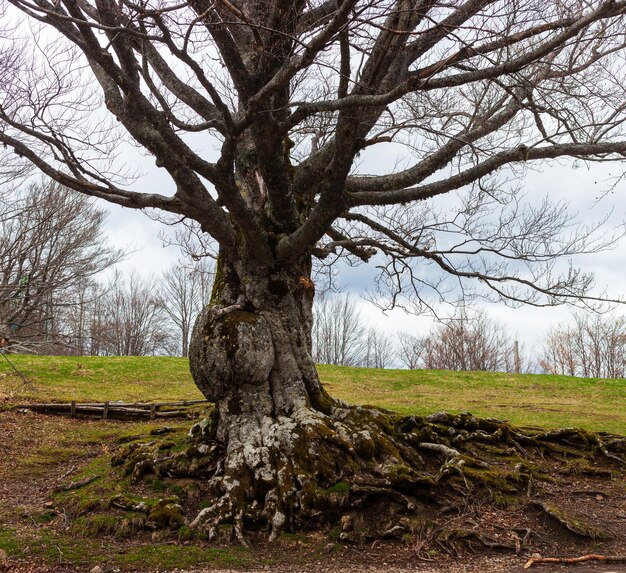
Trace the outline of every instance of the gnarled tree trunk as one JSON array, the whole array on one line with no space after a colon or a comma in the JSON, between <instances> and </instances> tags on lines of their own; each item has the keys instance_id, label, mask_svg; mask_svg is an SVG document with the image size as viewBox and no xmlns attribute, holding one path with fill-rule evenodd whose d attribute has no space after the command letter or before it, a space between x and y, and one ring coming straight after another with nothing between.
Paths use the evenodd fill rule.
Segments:
<instances>
[{"instance_id":1,"label":"gnarled tree trunk","mask_svg":"<svg viewBox=\"0 0 626 573\"><path fill-rule=\"evenodd\" d=\"M318 450L319 443L335 433L330 417L339 404L330 398L321 385L311 355L312 306L314 289L310 276L310 261L275 271L238 261L232 264L221 256L212 301L197 319L190 346L190 365L194 380L207 399L215 403L215 412L208 427L203 428L205 436L218 442L223 448L223 469L214 476L219 495L215 504L201 513L195 523L211 521L213 527L224 521L233 521L240 535L245 520L270 522L274 537L285 525L293 527L296 517L295 512L302 507L301 491L321 480L328 487L342 478L342 470L330 470L320 458L329 444ZM339 455L331 462L340 466L341 452L333 452Z\"/></svg>"},{"instance_id":2,"label":"gnarled tree trunk","mask_svg":"<svg viewBox=\"0 0 626 573\"><path fill-rule=\"evenodd\" d=\"M269 524L272 539L285 527L292 529L310 519L320 520L321 511L336 515L337 506L333 508L333 488L350 488L349 482L364 488L390 486L391 472L411 487L432 484L414 470L422 463L415 450L394 440L388 415L374 409L351 407L330 397L321 385L311 355L312 304L314 291L308 259L292 268L273 270L228 262L221 258L212 304L201 313L195 326L190 347L190 365L195 382L207 398L216 405L212 418L200 426L203 438L219 444L220 460L211 481L216 496L213 504L200 512L192 525L205 527L214 535L221 523L232 523L241 540L245 525Z\"/></svg>"}]
</instances>

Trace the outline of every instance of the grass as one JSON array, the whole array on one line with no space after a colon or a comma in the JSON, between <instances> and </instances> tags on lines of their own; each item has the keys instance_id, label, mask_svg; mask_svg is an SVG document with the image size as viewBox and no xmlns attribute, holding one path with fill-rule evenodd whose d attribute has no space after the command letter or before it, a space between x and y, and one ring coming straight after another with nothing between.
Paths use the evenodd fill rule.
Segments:
<instances>
[{"instance_id":1,"label":"grass","mask_svg":"<svg viewBox=\"0 0 626 573\"><path fill-rule=\"evenodd\" d=\"M67 418L42 417L39 424L32 426L32 433L19 432L11 436L12 446L23 454L8 464L0 463L0 482L25 482L33 479L44 486L57 509L62 506L64 515L69 516L71 525L59 527L59 515L22 493L19 504L9 504L0 499L0 549L12 560L25 560L55 567L89 570L96 564L124 571L201 567L228 568L252 566L259 560L243 547L209 547L205 544L191 545L178 543L175 535L156 541L145 534L128 539L114 535L122 524L120 515L111 515L99 512L115 494L134 497L127 480L123 480L111 465L109 454L121 444L139 439L143 441L149 439L150 431L162 427L162 423L105 422L100 420L80 423ZM69 466L75 470L63 483L73 482L98 474L99 479L75 491L53 493L51 489L56 480L46 481L47 471L57 475ZM168 422L168 438L182 440L187 433L189 422ZM152 498L156 499L173 494L168 488L160 488L166 490L153 493ZM108 518L109 531L103 531L102 522Z\"/></svg>"},{"instance_id":2,"label":"grass","mask_svg":"<svg viewBox=\"0 0 626 573\"><path fill-rule=\"evenodd\" d=\"M590 430L626 434L626 380L589 379L547 375L518 375L502 373L471 372L386 370L320 365L318 369L323 382L332 395L352 403L367 403L406 414L422 415L441 410L454 412L470 411L476 415L508 419L515 424L548 427L578 426ZM11 356L12 363L29 378L36 390L35 394L14 375L5 361L0 362L0 400L4 394L10 403L25 401L106 401L164 401L203 398L191 380L186 359L170 357L67 357Z\"/></svg>"},{"instance_id":3,"label":"grass","mask_svg":"<svg viewBox=\"0 0 626 573\"><path fill-rule=\"evenodd\" d=\"M381 370L324 365L319 367L320 375L330 393L349 402L363 401L404 414L424 415L443 410L452 412L469 411L478 416L506 419L517 425L548 427L582 427L589 430L626 434L626 379L593 379L553 375L515 374L483 372Z\"/></svg>"},{"instance_id":4,"label":"grass","mask_svg":"<svg viewBox=\"0 0 626 573\"><path fill-rule=\"evenodd\" d=\"M232 568L269 563L264 556L237 546L210 547L200 539L180 534L151 540L145 532L137 537L120 536L120 519L129 513L107 514L103 507L115 494L147 501L179 494L178 484L156 479L134 491L128 479L120 479L118 468L111 468L110 455L122 445L136 440L145 441L163 422L135 423L75 420L50 416L37 416L37 424L29 425L29 414L17 414L29 432L13 431L7 438L13 450L23 453L0 465L0 481L49 483L49 471L58 475L68 467L77 468L63 483L96 475L100 478L79 490L50 494L55 507L63 507L76 518L66 530L53 521L54 512L23 495L15 506L0 502L0 546L12 559L34 561L61 567L69 564L89 570L95 563L128 571L140 569L207 568ZM426 414L441 410L456 412L468 410L479 416L506 418L516 424L549 427L578 426L588 429L626 434L626 380L600 380L555 376L468 372L382 370L321 365L318 369L323 382L332 395L352 403L368 403L406 414ZM10 356L11 361L29 378L31 386L23 385L4 360L0 360L0 402L8 406L30 401L171 401L202 398L191 379L186 359L163 357L66 357ZM167 420L173 431L166 436L174 445L183 440L191 422ZM350 486L341 481L330 489L343 495ZM299 546L298 538L283 537L287 547ZM588 468L572 466L572 474L586 472ZM510 502L503 496L502 505Z\"/></svg>"}]
</instances>

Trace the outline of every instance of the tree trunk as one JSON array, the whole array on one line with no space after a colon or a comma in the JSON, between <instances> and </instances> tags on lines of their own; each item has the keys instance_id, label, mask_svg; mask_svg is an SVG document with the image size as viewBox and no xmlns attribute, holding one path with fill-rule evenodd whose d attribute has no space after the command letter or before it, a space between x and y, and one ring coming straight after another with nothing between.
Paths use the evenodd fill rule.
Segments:
<instances>
[{"instance_id":1,"label":"tree trunk","mask_svg":"<svg viewBox=\"0 0 626 573\"><path fill-rule=\"evenodd\" d=\"M346 507L348 489L353 503L360 505L369 497L388 497L391 501L385 508L394 515L401 508L412 508L415 494L425 495L432 485L432 479L416 470L422 466L422 458L401 437L395 425L400 418L374 408L353 407L331 398L320 383L311 354L312 305L314 292L309 259L292 268L273 271L228 263L222 259L218 269L212 303L199 316L193 331L190 347L190 364L195 383L215 407L213 417L195 427L195 436L214 446L218 460L211 482L215 499L213 504L199 513L191 526L202 527L215 536L220 524L230 522L242 543L244 527L269 527L271 540L282 531L325 521L337 521ZM400 490L411 491L411 498L406 497Z\"/></svg>"},{"instance_id":2,"label":"tree trunk","mask_svg":"<svg viewBox=\"0 0 626 573\"><path fill-rule=\"evenodd\" d=\"M310 277L310 260L291 268L275 271L226 261L220 257L211 304L202 311L195 324L189 349L190 367L195 382L207 399L215 403L215 414L203 430L204 435L222 445L224 456L224 469L218 480L220 495L215 505L201 512L194 524L211 520L213 529L223 521L233 522L240 536L244 521L261 519L270 522L273 537L285 526L293 527L298 494L304 485L295 481L312 479L318 459L311 449L318 434L328 431L329 416L338 405L321 386L311 354L312 307L314 287ZM328 486L338 479L334 474L327 476ZM258 511L250 510L256 503Z\"/></svg>"}]
</instances>

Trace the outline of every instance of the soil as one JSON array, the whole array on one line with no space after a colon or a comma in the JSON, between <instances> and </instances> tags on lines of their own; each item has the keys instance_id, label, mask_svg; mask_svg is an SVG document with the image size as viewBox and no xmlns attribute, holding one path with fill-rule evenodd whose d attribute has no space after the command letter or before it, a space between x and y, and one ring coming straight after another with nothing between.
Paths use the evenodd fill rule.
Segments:
<instances>
[{"instance_id":1,"label":"soil","mask_svg":"<svg viewBox=\"0 0 626 573\"><path fill-rule=\"evenodd\" d=\"M533 497L570 515L584 516L586 524L607 535L608 539L592 539L571 533L539 507L527 502L498 509L484 501L479 494L467 499L464 507L448 508L447 519L450 529L476 531L505 545L518 544L518 549L487 548L477 539L468 538L462 545L441 544L437 553L426 553L425 547L436 545L431 532L416 532L394 541L376 541L359 544L335 543L328 533L318 532L300 535L271 544L253 540L251 552L258 560L259 566L246 569L255 570L318 572L327 571L365 572L375 571L384 572L419 571L423 573L520 573L524 564L533 553L545 556L576 556L588 554L626 555L626 483L623 476L595 475L573 475L564 480L540 483ZM49 506L51 493L70 471L85 464L92 458L108 448L107 444L89 444L80 454L72 453L46 462L45 471L25 472L22 460L38 448L62 448L68 444L58 444L58 436L82 425L107 423L5 411L0 413L0 534L3 525L18 531L26 531L37 526L23 517ZM56 571L89 571L92 567L40 563L27 557L15 560L0 551L0 571L42 573ZM548 572L567 571L626 572L626 563L586 563L574 565L535 565L529 571ZM121 553L125 544L131 545L133 540L117 540ZM209 569L196 569L183 573L198 573ZM141 433L141 423L136 423L137 433ZM102 564L104 572L113 570Z\"/></svg>"}]
</instances>

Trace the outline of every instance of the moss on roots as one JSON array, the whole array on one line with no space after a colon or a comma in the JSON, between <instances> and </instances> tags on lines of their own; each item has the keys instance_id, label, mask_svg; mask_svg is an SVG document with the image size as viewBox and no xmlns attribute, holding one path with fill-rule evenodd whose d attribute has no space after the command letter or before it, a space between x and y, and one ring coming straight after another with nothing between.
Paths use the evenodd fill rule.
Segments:
<instances>
[{"instance_id":1,"label":"moss on roots","mask_svg":"<svg viewBox=\"0 0 626 573\"><path fill-rule=\"evenodd\" d=\"M174 519L145 519L153 527L182 527L215 538L226 524L244 544L246 531L263 530L274 540L281 531L314 528L339 528L339 538L347 541L396 536L416 528L425 516L435 516L444 507L464 504L468 496L480 494L496 507L527 503L538 483L558 479L556 472L566 475L577 469L595 468L616 476L624 471L624 438L572 429L549 431L517 428L504 421L477 418L467 413L454 415L442 412L428 417L400 417L384 410L338 404L329 416L308 410L288 419L278 419L263 428L268 438L254 451L254 441L233 447L215 442L216 415L193 426L185 444L163 446L164 437L142 445L128 444L112 460L131 481L193 479L205 503L191 513L189 505L183 522L181 505L177 504ZM172 508L164 503L164 514Z\"/></svg>"}]
</instances>

